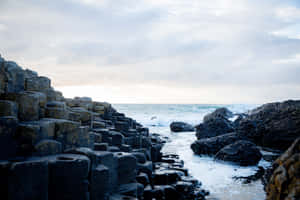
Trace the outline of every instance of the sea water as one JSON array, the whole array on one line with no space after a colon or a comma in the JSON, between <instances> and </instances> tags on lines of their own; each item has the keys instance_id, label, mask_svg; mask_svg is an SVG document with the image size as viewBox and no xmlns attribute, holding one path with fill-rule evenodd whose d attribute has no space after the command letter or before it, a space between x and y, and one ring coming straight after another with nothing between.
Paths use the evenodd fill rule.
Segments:
<instances>
[{"instance_id":1,"label":"sea water","mask_svg":"<svg viewBox=\"0 0 300 200\"><path fill-rule=\"evenodd\" d=\"M171 132L169 126L172 121L181 121L196 125L200 123L205 115L220 107L226 107L234 113L241 113L246 112L258 105L246 105L242 104L228 105L216 105L178 104L115 104L114 106L119 112L123 112L128 116L133 118L147 127L149 127L151 133L157 133L170 139L164 146L162 151L168 153L174 153L178 154L185 164L185 167L189 170L190 174L201 182L204 188L210 191L209 199L230 200L234 199L253 200L261 200L265 199L265 193L263 189L263 186L260 180L247 184L243 184L241 180L232 179L236 176L248 176L254 174L258 167L241 167L224 162L215 160L211 157L194 155L190 147L190 146L196 139L195 132L183 132L177 133ZM262 159L257 166L266 166L271 164Z\"/></svg>"}]
</instances>

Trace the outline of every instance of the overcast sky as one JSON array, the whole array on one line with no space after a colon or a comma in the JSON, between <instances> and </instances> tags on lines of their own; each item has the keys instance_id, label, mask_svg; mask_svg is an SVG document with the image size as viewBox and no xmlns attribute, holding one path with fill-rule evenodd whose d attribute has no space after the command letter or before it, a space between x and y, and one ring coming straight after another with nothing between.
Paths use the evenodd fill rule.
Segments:
<instances>
[{"instance_id":1,"label":"overcast sky","mask_svg":"<svg viewBox=\"0 0 300 200\"><path fill-rule=\"evenodd\" d=\"M108 101L114 103L261 103L300 98L300 0L290 0L50 0L0 0L0 54L8 60L13 60L23 67L32 69L52 79L52 85L64 92L65 96L90 96L97 100Z\"/></svg>"}]
</instances>

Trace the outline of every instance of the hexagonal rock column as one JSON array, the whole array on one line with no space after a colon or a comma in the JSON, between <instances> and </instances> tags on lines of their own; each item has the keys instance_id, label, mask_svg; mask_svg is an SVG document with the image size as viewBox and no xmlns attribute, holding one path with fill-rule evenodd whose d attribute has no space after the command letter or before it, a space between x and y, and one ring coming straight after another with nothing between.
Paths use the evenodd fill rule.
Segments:
<instances>
[{"instance_id":1,"label":"hexagonal rock column","mask_svg":"<svg viewBox=\"0 0 300 200\"><path fill-rule=\"evenodd\" d=\"M132 154L128 153L123 153L119 152L121 153L116 153L114 154L116 157L118 161L118 183L120 184L124 184L132 182L136 177L137 160L136 159Z\"/></svg>"},{"instance_id":2,"label":"hexagonal rock column","mask_svg":"<svg viewBox=\"0 0 300 200\"><path fill-rule=\"evenodd\" d=\"M43 158L49 161L48 165L49 165L49 191L48 200L85 200L89 199L89 192L88 187L89 183L88 180L88 176L90 165L90 161L88 157L82 155L68 154L60 154L58 155L50 156Z\"/></svg>"},{"instance_id":3,"label":"hexagonal rock column","mask_svg":"<svg viewBox=\"0 0 300 200\"><path fill-rule=\"evenodd\" d=\"M22 199L27 200L48 200L48 167L47 162L39 160L41 161L31 161L19 162L13 163L10 169L8 181L8 200L18 200Z\"/></svg>"},{"instance_id":4,"label":"hexagonal rock column","mask_svg":"<svg viewBox=\"0 0 300 200\"><path fill-rule=\"evenodd\" d=\"M105 166L109 169L109 183L110 187L109 190L112 191L115 189L116 189L118 181L118 163L117 159L113 154L113 153L105 151L94 151L96 154L97 158L97 162Z\"/></svg>"},{"instance_id":5,"label":"hexagonal rock column","mask_svg":"<svg viewBox=\"0 0 300 200\"><path fill-rule=\"evenodd\" d=\"M10 116L6 117L0 117L0 160L4 160L9 158L12 157L16 156L17 150L17 145L13 137L15 133L17 127L18 119L15 117Z\"/></svg>"},{"instance_id":6,"label":"hexagonal rock column","mask_svg":"<svg viewBox=\"0 0 300 200\"><path fill-rule=\"evenodd\" d=\"M94 169L92 169L92 171L90 181L91 185L90 186L90 200L108 200L109 198L109 186L110 188L109 182L110 184L109 177L109 169L103 165L99 165Z\"/></svg>"}]
</instances>

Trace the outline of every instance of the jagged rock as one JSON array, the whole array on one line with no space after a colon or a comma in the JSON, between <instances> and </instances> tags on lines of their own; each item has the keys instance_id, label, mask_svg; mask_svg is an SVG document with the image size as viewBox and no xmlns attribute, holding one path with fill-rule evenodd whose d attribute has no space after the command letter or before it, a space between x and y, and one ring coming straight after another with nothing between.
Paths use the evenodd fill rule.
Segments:
<instances>
[{"instance_id":1,"label":"jagged rock","mask_svg":"<svg viewBox=\"0 0 300 200\"><path fill-rule=\"evenodd\" d=\"M226 134L218 136L205 139L196 140L195 142L191 144L191 147L194 153L199 155L203 154L208 155L213 155L215 154L224 147L237 141L242 139L244 138L240 136L235 133L230 133Z\"/></svg>"},{"instance_id":2,"label":"jagged rock","mask_svg":"<svg viewBox=\"0 0 300 200\"><path fill-rule=\"evenodd\" d=\"M121 153L116 153L114 154L118 161L118 183L121 184L126 184L131 182L135 179L136 175L137 161L135 157L132 154L128 153L123 153L119 152Z\"/></svg>"},{"instance_id":3,"label":"jagged rock","mask_svg":"<svg viewBox=\"0 0 300 200\"><path fill-rule=\"evenodd\" d=\"M48 167L47 162L43 161L26 161L24 162L17 162L12 164L9 171L8 188L8 199L13 200L25 199L40 200L48 200Z\"/></svg>"},{"instance_id":4,"label":"jagged rock","mask_svg":"<svg viewBox=\"0 0 300 200\"><path fill-rule=\"evenodd\" d=\"M288 150L284 153L274 162L272 167L274 170L266 189L267 195L267 200L288 200L299 199L300 195L300 189L299 185L300 181L300 137L288 148Z\"/></svg>"},{"instance_id":5,"label":"jagged rock","mask_svg":"<svg viewBox=\"0 0 300 200\"><path fill-rule=\"evenodd\" d=\"M194 127L191 125L187 123L181 122L172 122L170 125L170 127L171 131L176 132L183 132L194 131Z\"/></svg>"},{"instance_id":6,"label":"jagged rock","mask_svg":"<svg viewBox=\"0 0 300 200\"><path fill-rule=\"evenodd\" d=\"M129 184L124 184L120 185L117 191L117 193L124 195L126 195L136 197L139 199L140 198L143 196L143 192L144 188L142 184L138 183L127 183Z\"/></svg>"},{"instance_id":7,"label":"jagged rock","mask_svg":"<svg viewBox=\"0 0 300 200\"><path fill-rule=\"evenodd\" d=\"M18 113L18 107L16 102L12 101L4 100L0 100L0 114L1 118L3 116L12 116L17 117Z\"/></svg>"},{"instance_id":8,"label":"jagged rock","mask_svg":"<svg viewBox=\"0 0 300 200\"><path fill-rule=\"evenodd\" d=\"M90 161L87 157L82 155L68 154L61 154L57 155L45 157L42 158L48 161L49 171L49 184L48 189L49 187L48 193L49 191L48 199L51 200L79 200L88 199L89 195L88 184L88 177L90 166Z\"/></svg>"},{"instance_id":9,"label":"jagged rock","mask_svg":"<svg viewBox=\"0 0 300 200\"><path fill-rule=\"evenodd\" d=\"M41 76L39 77L33 76L35 77L26 78L25 81L25 89L28 91L41 91L39 92L45 91L50 88L51 80L46 77Z\"/></svg>"},{"instance_id":10,"label":"jagged rock","mask_svg":"<svg viewBox=\"0 0 300 200\"><path fill-rule=\"evenodd\" d=\"M243 166L256 165L260 160L262 156L262 155L259 150L254 143L248 141L242 140L240 140L232 144L226 146L219 151L215 156L215 158L226 161L229 161L237 164Z\"/></svg>"},{"instance_id":11,"label":"jagged rock","mask_svg":"<svg viewBox=\"0 0 300 200\"><path fill-rule=\"evenodd\" d=\"M288 148L296 138L300 136L300 101L293 101L291 100L280 103L273 103L265 104L251 111L247 117L242 120L238 128L237 133L245 136L251 139L258 145L264 146L277 149L284 150Z\"/></svg>"},{"instance_id":12,"label":"jagged rock","mask_svg":"<svg viewBox=\"0 0 300 200\"><path fill-rule=\"evenodd\" d=\"M62 153L62 144L60 142L53 140L45 139L47 140L42 140L39 142L34 146L35 152L35 154L41 156L57 154Z\"/></svg>"},{"instance_id":13,"label":"jagged rock","mask_svg":"<svg viewBox=\"0 0 300 200\"><path fill-rule=\"evenodd\" d=\"M90 194L90 199L93 200L108 200L109 198L109 183L110 185L109 178L109 169L103 165L99 165L94 169L92 169L91 177Z\"/></svg>"},{"instance_id":14,"label":"jagged rock","mask_svg":"<svg viewBox=\"0 0 300 200\"><path fill-rule=\"evenodd\" d=\"M0 117L0 160L5 160L12 157L16 156L17 150L17 146L16 142L13 137L14 137L18 124L18 120L16 117L10 116L6 116L8 117Z\"/></svg>"}]
</instances>

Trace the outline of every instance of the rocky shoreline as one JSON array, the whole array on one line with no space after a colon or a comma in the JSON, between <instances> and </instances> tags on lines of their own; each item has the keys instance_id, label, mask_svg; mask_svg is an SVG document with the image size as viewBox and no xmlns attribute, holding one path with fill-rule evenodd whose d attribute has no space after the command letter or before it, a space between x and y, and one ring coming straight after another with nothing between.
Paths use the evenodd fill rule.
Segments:
<instances>
[{"instance_id":1,"label":"rocky shoreline","mask_svg":"<svg viewBox=\"0 0 300 200\"><path fill-rule=\"evenodd\" d=\"M289 100L281 103L273 103L265 104L247 113L239 114L234 114L226 108L220 108L205 116L202 123L196 126L196 134L197 140L191 144L191 148L195 154L212 156L216 159L226 161L236 165L247 166L257 165L263 156L265 160L274 161L272 167L268 169L260 167L256 173L248 177L234 177L232 178L244 180L244 184L261 178L266 190L268 200L284 200L300 199L300 178L299 174L300 170L300 141L300 101ZM278 153L270 156L262 155L260 149L265 149ZM235 117L234 120L229 119Z\"/></svg>"},{"instance_id":2,"label":"rocky shoreline","mask_svg":"<svg viewBox=\"0 0 300 200\"><path fill-rule=\"evenodd\" d=\"M149 133L149 129L114 109L111 104L104 102L96 102L87 97L77 97L73 99L64 98L62 93L51 87L51 81L48 77L39 76L36 72L19 67L15 62L5 61L0 55L0 177L0 198L6 200L15 200L19 199L34 200L84 200L153 199L204 199L208 192L201 189L201 184L190 175L177 155L170 154L162 155L161 149L165 142L159 135Z\"/></svg>"}]
</instances>

